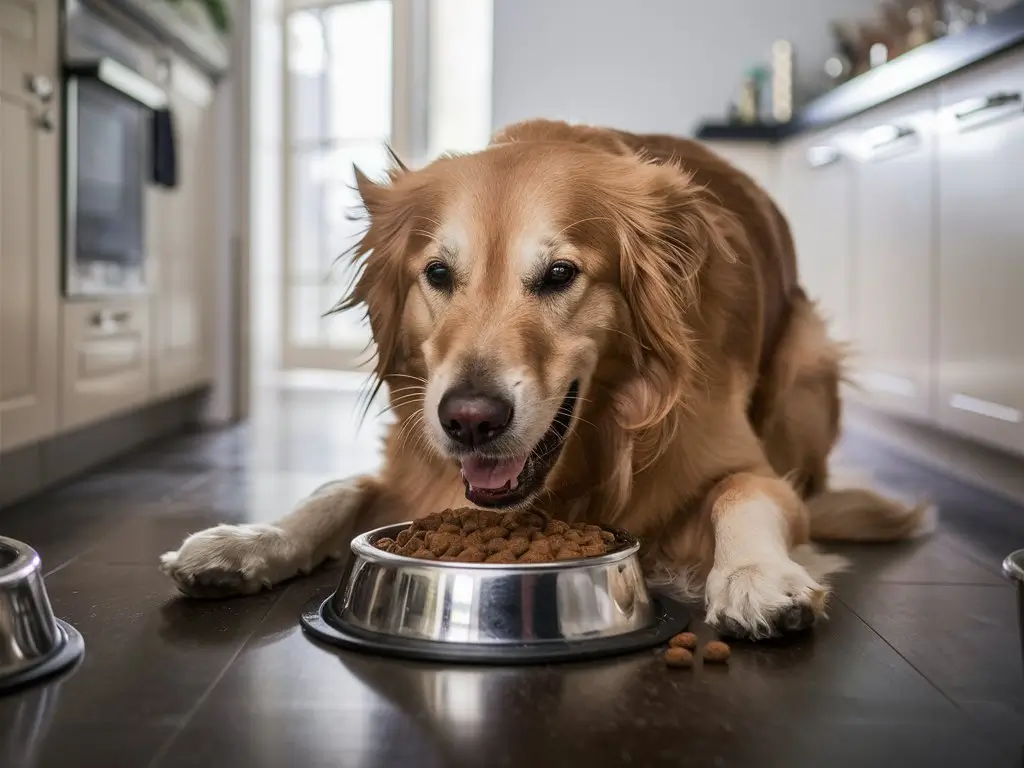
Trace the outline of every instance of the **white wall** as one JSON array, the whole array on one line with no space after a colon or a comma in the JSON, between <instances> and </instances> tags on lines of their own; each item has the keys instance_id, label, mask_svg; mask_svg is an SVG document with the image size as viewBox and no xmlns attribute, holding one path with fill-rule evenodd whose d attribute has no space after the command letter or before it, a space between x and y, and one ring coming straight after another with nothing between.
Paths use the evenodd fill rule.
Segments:
<instances>
[{"instance_id":1,"label":"white wall","mask_svg":"<svg viewBox=\"0 0 1024 768\"><path fill-rule=\"evenodd\" d=\"M771 42L782 37L794 43L797 80L821 83L823 61L833 52L829 26L831 20L872 18L879 0L494 0L494 63L493 122L495 129L516 120L540 116L607 125L637 131L691 132L702 119L722 118L748 67L769 59Z\"/></svg>"},{"instance_id":2,"label":"white wall","mask_svg":"<svg viewBox=\"0 0 1024 768\"><path fill-rule=\"evenodd\" d=\"M431 0L429 16L428 157L432 158L441 152L452 151L461 152L479 150L488 143L491 133L492 50L493 0Z\"/></svg>"}]
</instances>

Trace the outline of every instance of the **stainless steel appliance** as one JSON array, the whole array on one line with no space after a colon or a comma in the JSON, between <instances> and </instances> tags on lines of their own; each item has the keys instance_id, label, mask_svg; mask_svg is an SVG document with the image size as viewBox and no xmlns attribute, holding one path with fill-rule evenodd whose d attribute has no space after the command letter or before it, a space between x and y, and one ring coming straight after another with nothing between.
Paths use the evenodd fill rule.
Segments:
<instances>
[{"instance_id":1,"label":"stainless steel appliance","mask_svg":"<svg viewBox=\"0 0 1024 768\"><path fill-rule=\"evenodd\" d=\"M104 5L73 1L67 4L64 22L65 171L65 294L71 297L104 296L146 292L147 286L145 207L146 189L152 172L151 141L153 112L166 106L167 69L161 44Z\"/></svg>"}]
</instances>

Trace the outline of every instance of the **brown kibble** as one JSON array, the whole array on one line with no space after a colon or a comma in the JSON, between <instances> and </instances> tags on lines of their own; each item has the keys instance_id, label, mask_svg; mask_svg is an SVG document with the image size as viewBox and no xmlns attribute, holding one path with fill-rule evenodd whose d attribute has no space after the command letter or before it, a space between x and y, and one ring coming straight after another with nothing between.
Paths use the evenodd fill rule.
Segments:
<instances>
[{"instance_id":1,"label":"brown kibble","mask_svg":"<svg viewBox=\"0 0 1024 768\"><path fill-rule=\"evenodd\" d=\"M506 550L509 542L507 539L499 538L492 538L485 543L485 551L489 554L494 554Z\"/></svg>"},{"instance_id":2,"label":"brown kibble","mask_svg":"<svg viewBox=\"0 0 1024 768\"><path fill-rule=\"evenodd\" d=\"M731 649L727 644L721 641L711 641L704 647L702 656L705 661L711 663L726 663L731 655Z\"/></svg>"},{"instance_id":3,"label":"brown kibble","mask_svg":"<svg viewBox=\"0 0 1024 768\"><path fill-rule=\"evenodd\" d=\"M493 510L481 510L478 515L478 520L480 529L484 529L500 525L501 515Z\"/></svg>"},{"instance_id":4,"label":"brown kibble","mask_svg":"<svg viewBox=\"0 0 1024 768\"><path fill-rule=\"evenodd\" d=\"M483 550L475 547L467 547L461 551L455 559L460 562L484 562L486 555Z\"/></svg>"},{"instance_id":5,"label":"brown kibble","mask_svg":"<svg viewBox=\"0 0 1024 768\"><path fill-rule=\"evenodd\" d=\"M549 521L545 530L545 534L549 536L557 534L565 534L569 529L569 525L562 521L553 519Z\"/></svg>"},{"instance_id":6,"label":"brown kibble","mask_svg":"<svg viewBox=\"0 0 1024 768\"><path fill-rule=\"evenodd\" d=\"M515 556L520 557L530 550L530 544L528 540L519 536L508 541L507 550Z\"/></svg>"},{"instance_id":7,"label":"brown kibble","mask_svg":"<svg viewBox=\"0 0 1024 768\"><path fill-rule=\"evenodd\" d=\"M451 544L447 551L445 552L445 556L451 557L453 558L458 555L463 551L464 547L460 539Z\"/></svg>"},{"instance_id":8,"label":"brown kibble","mask_svg":"<svg viewBox=\"0 0 1024 768\"><path fill-rule=\"evenodd\" d=\"M530 549L518 558L518 563L546 563L551 562L552 559L549 554L543 554L536 550Z\"/></svg>"},{"instance_id":9,"label":"brown kibble","mask_svg":"<svg viewBox=\"0 0 1024 768\"><path fill-rule=\"evenodd\" d=\"M614 543L616 539L615 535L611 532L603 529L600 532L600 536L606 545L610 545Z\"/></svg>"},{"instance_id":10,"label":"brown kibble","mask_svg":"<svg viewBox=\"0 0 1024 768\"><path fill-rule=\"evenodd\" d=\"M506 528L499 526L492 526L485 529L480 533L485 542L495 538L504 538L508 537L509 532Z\"/></svg>"},{"instance_id":11,"label":"brown kibble","mask_svg":"<svg viewBox=\"0 0 1024 768\"><path fill-rule=\"evenodd\" d=\"M539 563L599 556L608 552L607 542L615 538L597 526L587 523L568 524L536 512L503 512L463 507L448 509L415 520L393 539L382 539L374 544L382 550L417 559L508 564L514 562Z\"/></svg>"},{"instance_id":12,"label":"brown kibble","mask_svg":"<svg viewBox=\"0 0 1024 768\"><path fill-rule=\"evenodd\" d=\"M664 653L664 659L667 666L673 668L690 668L693 663L693 656L690 650L680 647L671 647Z\"/></svg>"},{"instance_id":13,"label":"brown kibble","mask_svg":"<svg viewBox=\"0 0 1024 768\"><path fill-rule=\"evenodd\" d=\"M550 560L554 554L551 545L550 540L545 539L530 542L529 551L535 552L546 559Z\"/></svg>"},{"instance_id":14,"label":"brown kibble","mask_svg":"<svg viewBox=\"0 0 1024 768\"><path fill-rule=\"evenodd\" d=\"M697 636L691 632L682 632L672 637L669 642L671 647L682 648L692 651L696 649L698 644Z\"/></svg>"},{"instance_id":15,"label":"brown kibble","mask_svg":"<svg viewBox=\"0 0 1024 768\"><path fill-rule=\"evenodd\" d=\"M412 532L427 531L436 531L442 523L441 515L435 513L413 521L411 528Z\"/></svg>"},{"instance_id":16,"label":"brown kibble","mask_svg":"<svg viewBox=\"0 0 1024 768\"><path fill-rule=\"evenodd\" d=\"M516 557L506 550L500 551L489 555L484 562L490 563L507 564L516 563L517 561Z\"/></svg>"},{"instance_id":17,"label":"brown kibble","mask_svg":"<svg viewBox=\"0 0 1024 768\"><path fill-rule=\"evenodd\" d=\"M447 551L453 543L459 541L459 537L448 534L436 532L432 532L427 534L425 543L427 548L435 554L439 556Z\"/></svg>"}]
</instances>

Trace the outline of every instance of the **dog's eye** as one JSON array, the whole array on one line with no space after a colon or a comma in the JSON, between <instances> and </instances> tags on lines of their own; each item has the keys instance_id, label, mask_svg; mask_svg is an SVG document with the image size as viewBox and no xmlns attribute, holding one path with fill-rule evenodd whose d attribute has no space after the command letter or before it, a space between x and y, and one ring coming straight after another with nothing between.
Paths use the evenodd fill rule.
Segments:
<instances>
[{"instance_id":1,"label":"dog's eye","mask_svg":"<svg viewBox=\"0 0 1024 768\"><path fill-rule=\"evenodd\" d=\"M570 262L566 261L556 261L551 264L545 273L541 282L541 289L547 291L553 291L562 290L568 287L574 280L578 273L578 268Z\"/></svg>"},{"instance_id":2,"label":"dog's eye","mask_svg":"<svg viewBox=\"0 0 1024 768\"><path fill-rule=\"evenodd\" d=\"M440 290L449 290L452 286L452 276L448 267L442 262L437 261L429 263L424 272L427 281L431 286Z\"/></svg>"}]
</instances>

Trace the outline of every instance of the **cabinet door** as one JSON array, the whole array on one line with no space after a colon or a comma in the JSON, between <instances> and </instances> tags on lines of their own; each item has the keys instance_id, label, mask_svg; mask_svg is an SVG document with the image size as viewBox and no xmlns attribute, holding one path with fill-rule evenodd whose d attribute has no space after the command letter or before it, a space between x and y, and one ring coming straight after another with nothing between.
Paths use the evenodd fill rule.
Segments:
<instances>
[{"instance_id":1,"label":"cabinet door","mask_svg":"<svg viewBox=\"0 0 1024 768\"><path fill-rule=\"evenodd\" d=\"M63 309L64 352L63 357L63 396L61 426L65 429L76 428L143 404L150 398L151 381L149 312L146 299L121 299L96 302L67 302Z\"/></svg>"},{"instance_id":2,"label":"cabinet door","mask_svg":"<svg viewBox=\"0 0 1024 768\"><path fill-rule=\"evenodd\" d=\"M56 430L58 393L60 262L60 179L58 134L59 98L51 91L57 81L57 0L5 0L0 3L0 357L0 450L9 450L50 436Z\"/></svg>"},{"instance_id":3,"label":"cabinet door","mask_svg":"<svg viewBox=\"0 0 1024 768\"><path fill-rule=\"evenodd\" d=\"M158 254L158 289L156 301L157 332L156 347L156 388L159 395L171 394L210 380L210 314L213 215L212 134L210 105L213 94L211 82L183 63L176 61L172 71L171 105L176 123L178 168L178 186L172 190L154 191Z\"/></svg>"},{"instance_id":4,"label":"cabinet door","mask_svg":"<svg viewBox=\"0 0 1024 768\"><path fill-rule=\"evenodd\" d=\"M950 429L1018 453L1024 453L1024 215L1024 55L1016 53L951 80L942 90L943 109L939 120L939 289L941 305L938 339L938 412L941 423Z\"/></svg>"},{"instance_id":5,"label":"cabinet door","mask_svg":"<svg viewBox=\"0 0 1024 768\"><path fill-rule=\"evenodd\" d=\"M905 415L927 418L932 414L932 375L934 252L934 127L937 103L937 92L928 90L866 115L856 139L855 265L852 296L854 339L853 371L865 399L874 406Z\"/></svg>"},{"instance_id":6,"label":"cabinet door","mask_svg":"<svg viewBox=\"0 0 1024 768\"><path fill-rule=\"evenodd\" d=\"M820 309L829 322L832 335L838 339L850 339L850 304L852 212L852 177L849 159L845 156L839 135L811 136L783 146L780 169L779 202L789 222L795 243L800 283L811 298L819 303Z\"/></svg>"}]
</instances>

